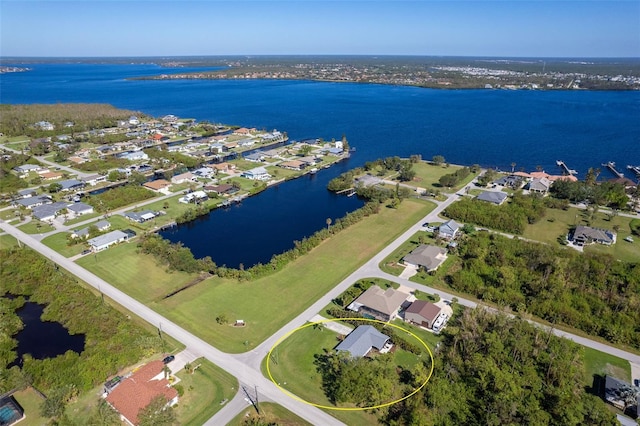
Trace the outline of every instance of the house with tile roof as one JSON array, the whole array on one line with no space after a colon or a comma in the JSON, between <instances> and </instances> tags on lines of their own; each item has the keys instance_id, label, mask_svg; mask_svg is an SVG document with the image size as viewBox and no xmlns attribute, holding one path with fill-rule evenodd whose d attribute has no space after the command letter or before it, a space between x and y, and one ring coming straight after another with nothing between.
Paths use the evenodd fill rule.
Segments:
<instances>
[{"instance_id":1,"label":"house with tile roof","mask_svg":"<svg viewBox=\"0 0 640 426\"><path fill-rule=\"evenodd\" d=\"M409 297L409 294L396 290L390 287L386 290L382 290L379 286L373 285L363 293L348 306L347 309L357 312L366 317L370 317L382 321L390 321L397 317L399 310Z\"/></svg>"},{"instance_id":2,"label":"house with tile roof","mask_svg":"<svg viewBox=\"0 0 640 426\"><path fill-rule=\"evenodd\" d=\"M164 365L162 361L157 360L149 363L137 370L128 377L124 378L116 388L112 390L106 398L106 400L115 410L119 412L123 421L130 425L134 426L139 423L138 416L140 411L149 405L154 398L158 396L163 396L167 402L167 406L172 406L178 403L178 393L163 376L163 369Z\"/></svg>"}]
</instances>

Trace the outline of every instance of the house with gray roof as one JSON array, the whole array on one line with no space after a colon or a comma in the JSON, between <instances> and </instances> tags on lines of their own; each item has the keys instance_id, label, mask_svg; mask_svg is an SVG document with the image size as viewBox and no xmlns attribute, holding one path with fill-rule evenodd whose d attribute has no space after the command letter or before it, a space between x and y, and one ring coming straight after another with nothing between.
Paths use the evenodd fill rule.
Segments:
<instances>
[{"instance_id":1,"label":"house with gray roof","mask_svg":"<svg viewBox=\"0 0 640 426\"><path fill-rule=\"evenodd\" d=\"M68 179L70 180L65 180L58 183L61 187L61 191L68 191L80 189L84 187L85 183L79 180L75 179Z\"/></svg>"},{"instance_id":2,"label":"house with gray roof","mask_svg":"<svg viewBox=\"0 0 640 426\"><path fill-rule=\"evenodd\" d=\"M93 206L87 204L82 202L77 202L79 203L70 204L67 208L73 217L76 217L93 213L95 211L94 210Z\"/></svg>"},{"instance_id":3,"label":"house with gray roof","mask_svg":"<svg viewBox=\"0 0 640 426\"><path fill-rule=\"evenodd\" d=\"M155 218L157 215L156 213L150 210L143 210L145 211L137 212L128 212L124 213L124 216L133 221L140 223L142 223Z\"/></svg>"},{"instance_id":4,"label":"house with gray roof","mask_svg":"<svg viewBox=\"0 0 640 426\"><path fill-rule=\"evenodd\" d=\"M372 349L382 351L390 340L390 338L377 330L372 325L361 325L354 330L339 344L334 348L339 352L344 351L349 352L350 356L354 358L360 358L369 354Z\"/></svg>"},{"instance_id":5,"label":"house with gray roof","mask_svg":"<svg viewBox=\"0 0 640 426\"><path fill-rule=\"evenodd\" d=\"M500 191L485 191L476 197L479 200L484 201L498 205L501 205L508 198L508 194Z\"/></svg>"},{"instance_id":6,"label":"house with gray roof","mask_svg":"<svg viewBox=\"0 0 640 426\"><path fill-rule=\"evenodd\" d=\"M403 258L404 263L417 268L422 267L426 269L426 271L435 271L447 258L447 250L437 246L423 244L416 248L409 254Z\"/></svg>"},{"instance_id":7,"label":"house with gray roof","mask_svg":"<svg viewBox=\"0 0 640 426\"><path fill-rule=\"evenodd\" d=\"M598 228L591 228L593 227L578 225L573 233L572 240L575 244L581 246L593 243L608 245L615 244L616 234L609 230Z\"/></svg>"},{"instance_id":8,"label":"house with gray roof","mask_svg":"<svg viewBox=\"0 0 640 426\"><path fill-rule=\"evenodd\" d=\"M391 321L397 316L399 310L409 297L409 294L396 290L391 287L383 291L378 285L373 285L363 293L348 306L347 309L357 312L366 317L377 319L381 321Z\"/></svg>"},{"instance_id":9,"label":"house with gray roof","mask_svg":"<svg viewBox=\"0 0 640 426\"><path fill-rule=\"evenodd\" d=\"M89 227L82 228L77 230L72 231L71 236L73 238L83 238L89 235L89 228L94 225L99 231L104 231L110 228L111 224L106 220L102 220L97 222Z\"/></svg>"},{"instance_id":10,"label":"house with gray roof","mask_svg":"<svg viewBox=\"0 0 640 426\"><path fill-rule=\"evenodd\" d=\"M13 202L18 207L22 206L28 209L32 209L36 207L41 206L45 204L49 204L53 202L50 196L44 195L38 195L25 198L19 199Z\"/></svg>"},{"instance_id":11,"label":"house with gray roof","mask_svg":"<svg viewBox=\"0 0 640 426\"><path fill-rule=\"evenodd\" d=\"M242 177L253 180L260 180L264 181L268 180L272 177L264 167L258 167L253 169L246 171L241 174Z\"/></svg>"},{"instance_id":12,"label":"house with gray roof","mask_svg":"<svg viewBox=\"0 0 640 426\"><path fill-rule=\"evenodd\" d=\"M640 388L633 386L629 383L623 381L608 375L605 377L604 392L603 398L613 406L621 410L626 414L630 414L635 417L640 417Z\"/></svg>"},{"instance_id":13,"label":"house with gray roof","mask_svg":"<svg viewBox=\"0 0 640 426\"><path fill-rule=\"evenodd\" d=\"M454 239L458 232L461 227L461 225L456 222L452 219L442 224L438 229L439 236L445 239L450 240Z\"/></svg>"},{"instance_id":14,"label":"house with gray roof","mask_svg":"<svg viewBox=\"0 0 640 426\"><path fill-rule=\"evenodd\" d=\"M47 204L36 207L32 209L32 216L42 221L51 221L63 210L67 208L68 204L65 202L54 202L56 203Z\"/></svg>"},{"instance_id":15,"label":"house with gray roof","mask_svg":"<svg viewBox=\"0 0 640 426\"><path fill-rule=\"evenodd\" d=\"M128 240L129 234L119 230L115 230L108 233L88 240L88 244L90 245L92 251L96 252L101 251L106 249L112 245Z\"/></svg>"},{"instance_id":16,"label":"house with gray roof","mask_svg":"<svg viewBox=\"0 0 640 426\"><path fill-rule=\"evenodd\" d=\"M530 192L545 194L547 193L552 183L549 179L543 177L541 178L536 178L529 182L528 188Z\"/></svg>"}]
</instances>

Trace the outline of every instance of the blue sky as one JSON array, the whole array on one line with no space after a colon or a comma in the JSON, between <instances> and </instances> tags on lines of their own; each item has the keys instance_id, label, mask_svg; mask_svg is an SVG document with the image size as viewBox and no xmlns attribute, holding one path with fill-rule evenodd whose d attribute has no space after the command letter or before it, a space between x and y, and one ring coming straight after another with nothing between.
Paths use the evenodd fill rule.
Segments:
<instances>
[{"instance_id":1,"label":"blue sky","mask_svg":"<svg viewBox=\"0 0 640 426\"><path fill-rule=\"evenodd\" d=\"M399 0L357 1L267 1L99 1L95 0L63 1L0 0L0 56L130 56L308 54L423 55L553 57L640 57L640 0L624 1L518 1L456 1L403 1Z\"/></svg>"}]
</instances>

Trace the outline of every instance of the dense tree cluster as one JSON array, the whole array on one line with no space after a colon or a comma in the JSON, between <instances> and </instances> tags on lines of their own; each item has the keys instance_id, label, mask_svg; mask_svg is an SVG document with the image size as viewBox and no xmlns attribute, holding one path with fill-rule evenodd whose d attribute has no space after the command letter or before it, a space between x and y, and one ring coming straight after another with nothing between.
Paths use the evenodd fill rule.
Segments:
<instances>
[{"instance_id":1,"label":"dense tree cluster","mask_svg":"<svg viewBox=\"0 0 640 426\"><path fill-rule=\"evenodd\" d=\"M106 128L115 126L118 120L128 119L131 115L144 116L138 112L119 109L107 104L42 104L18 105L0 104L0 131L8 136L25 135L35 137L53 136L64 129L67 122L73 123L72 127L66 128L69 133ZM47 121L55 125L56 131L47 131L36 128L34 124L41 121Z\"/></svg>"},{"instance_id":2,"label":"dense tree cluster","mask_svg":"<svg viewBox=\"0 0 640 426\"><path fill-rule=\"evenodd\" d=\"M109 211L128 205L156 197L155 193L145 188L132 183L126 185L114 188L99 194L87 196L84 201L88 204L92 205L96 211L103 213Z\"/></svg>"},{"instance_id":3,"label":"dense tree cluster","mask_svg":"<svg viewBox=\"0 0 640 426\"><path fill-rule=\"evenodd\" d=\"M25 164L39 164L37 160L27 155L22 154L10 153L12 154L0 155L0 193L10 193L29 186L26 181L17 177L12 171L14 167Z\"/></svg>"},{"instance_id":4,"label":"dense tree cluster","mask_svg":"<svg viewBox=\"0 0 640 426\"><path fill-rule=\"evenodd\" d=\"M140 237L138 245L139 250L143 253L152 255L161 263L171 270L175 270L190 273L195 273L205 271L215 270L215 266L209 257L202 259L195 259L190 249L186 247L181 243L172 243L156 234L149 234Z\"/></svg>"},{"instance_id":5,"label":"dense tree cluster","mask_svg":"<svg viewBox=\"0 0 640 426\"><path fill-rule=\"evenodd\" d=\"M436 357L433 376L419 394L389 408L384 421L391 425L537 425L614 425L616 419L600 399L586 392L581 384L584 372L580 346L568 340L559 338L522 320L488 312L483 309L465 310L461 317L451 322L444 332L445 338Z\"/></svg>"},{"instance_id":6,"label":"dense tree cluster","mask_svg":"<svg viewBox=\"0 0 640 426\"><path fill-rule=\"evenodd\" d=\"M474 199L464 199L452 204L445 210L444 214L449 217L457 220L506 232L516 234L521 234L524 230L526 225L534 223L541 219L545 214L545 204L543 199L532 195L526 196L516 192L508 203L498 206L482 201Z\"/></svg>"},{"instance_id":7,"label":"dense tree cluster","mask_svg":"<svg viewBox=\"0 0 640 426\"><path fill-rule=\"evenodd\" d=\"M0 392L30 383L60 399L63 403L76 395L97 385L119 370L161 350L162 346L161 339L140 329L118 311L103 303L101 299L79 285L75 280L58 269L54 264L31 250L14 248L0 251L0 295L9 294L26 297L31 301L46 305L41 319L60 322L72 334L85 334L85 350L80 354L69 351L63 355L51 359L37 360L25 355L22 372L17 367L5 368L13 359L10 352L6 351L6 336L2 336L2 356L0 368ZM14 332L17 315L8 310L12 306L2 299L2 334Z\"/></svg>"},{"instance_id":8,"label":"dense tree cluster","mask_svg":"<svg viewBox=\"0 0 640 426\"><path fill-rule=\"evenodd\" d=\"M553 323L565 324L590 334L600 336L613 343L620 343L640 348L640 264L616 261L611 255L586 253L582 254L572 250L480 233L465 240L459 247L459 254L462 259L462 268L447 277L452 288L518 311L526 311Z\"/></svg>"},{"instance_id":9,"label":"dense tree cluster","mask_svg":"<svg viewBox=\"0 0 640 426\"><path fill-rule=\"evenodd\" d=\"M439 180L439 183L441 186L450 188L458 184L468 177L471 172L471 169L467 167L462 167L464 168L459 169L452 173L441 176Z\"/></svg>"},{"instance_id":10,"label":"dense tree cluster","mask_svg":"<svg viewBox=\"0 0 640 426\"><path fill-rule=\"evenodd\" d=\"M171 152L166 150L162 150L153 148L143 150L151 159L158 159L167 160L171 163L192 169L197 167L204 163L202 159L191 156L186 155L178 152Z\"/></svg>"},{"instance_id":11,"label":"dense tree cluster","mask_svg":"<svg viewBox=\"0 0 640 426\"><path fill-rule=\"evenodd\" d=\"M355 177L363 172L363 169L355 168L344 173L333 179L328 183L327 188L329 191L336 192L342 191L351 188L355 186Z\"/></svg>"},{"instance_id":12,"label":"dense tree cluster","mask_svg":"<svg viewBox=\"0 0 640 426\"><path fill-rule=\"evenodd\" d=\"M551 186L550 191L553 196L560 199L566 199L572 202L587 202L591 204L603 205L618 209L626 208L629 198L626 194L624 186L620 183L604 182L597 184L584 181L578 181L574 182L566 180L558 180Z\"/></svg>"}]
</instances>

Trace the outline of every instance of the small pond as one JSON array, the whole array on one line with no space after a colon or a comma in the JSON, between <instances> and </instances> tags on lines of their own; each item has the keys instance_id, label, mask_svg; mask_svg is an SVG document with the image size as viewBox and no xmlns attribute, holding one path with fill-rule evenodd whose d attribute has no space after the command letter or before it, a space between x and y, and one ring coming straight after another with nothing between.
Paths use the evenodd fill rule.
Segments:
<instances>
[{"instance_id":1,"label":"small pond","mask_svg":"<svg viewBox=\"0 0 640 426\"><path fill-rule=\"evenodd\" d=\"M33 302L26 302L23 307L17 310L17 313L25 327L13 337L18 341L18 345L16 349L18 355L15 361L8 366L9 368L15 365L21 366L22 362L22 358L25 354L29 354L35 359L40 359L53 358L64 353L69 350L80 353L84 350L85 342L85 334L70 335L67 329L57 322L45 321L40 320L45 306Z\"/></svg>"}]
</instances>

